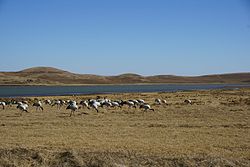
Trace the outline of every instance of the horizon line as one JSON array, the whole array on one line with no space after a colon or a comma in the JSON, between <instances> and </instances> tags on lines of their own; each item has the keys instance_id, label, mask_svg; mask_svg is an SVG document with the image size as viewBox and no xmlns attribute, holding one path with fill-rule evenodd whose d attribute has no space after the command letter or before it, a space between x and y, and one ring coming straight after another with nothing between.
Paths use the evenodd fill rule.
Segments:
<instances>
[{"instance_id":1,"label":"horizon line","mask_svg":"<svg viewBox=\"0 0 250 167\"><path fill-rule=\"evenodd\" d=\"M218 75L238 74L245 74L250 73L250 71L231 72L217 73L204 74L196 75L186 75L168 74L161 74L147 75L143 75L138 73L130 72L125 72L118 74L106 75L100 74L86 73L82 73L74 72L70 70L66 70L61 68L48 66L31 66L33 67L24 68L20 70L14 71L0 71L1 72L21 72L27 70L29 70L37 68L51 68L57 70L58 70L75 74L84 75L90 75L103 76L108 77L113 76L130 75L138 75L142 77L159 76L169 76L186 77L199 77L203 76Z\"/></svg>"}]
</instances>

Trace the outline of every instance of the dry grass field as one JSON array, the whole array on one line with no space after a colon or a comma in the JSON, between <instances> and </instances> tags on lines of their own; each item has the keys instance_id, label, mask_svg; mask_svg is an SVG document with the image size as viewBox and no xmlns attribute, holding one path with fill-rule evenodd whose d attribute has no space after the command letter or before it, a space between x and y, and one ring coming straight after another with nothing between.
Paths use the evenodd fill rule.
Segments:
<instances>
[{"instance_id":1,"label":"dry grass field","mask_svg":"<svg viewBox=\"0 0 250 167\"><path fill-rule=\"evenodd\" d=\"M113 109L102 108L98 114L93 110L81 109L73 116L69 118L69 111L63 108L59 111L56 107L46 106L44 111L37 111L30 105L29 109L31 113L23 113L21 117L19 112L14 106L8 107L4 110L0 109L0 166L87 166L91 167L104 166L114 166L118 167L135 166L250 166L250 89L232 90L190 91L170 93L137 93L104 95L111 99L135 99L140 98L144 99L151 104L155 111L145 112L139 109L130 109L126 107ZM39 99L74 99L79 101L82 99L95 98L97 95L87 95L85 96L43 97L36 97ZM167 99L167 105L153 105L155 98ZM194 102L193 106L182 103L186 99L190 99ZM28 99L34 101L34 97Z\"/></svg>"}]
</instances>

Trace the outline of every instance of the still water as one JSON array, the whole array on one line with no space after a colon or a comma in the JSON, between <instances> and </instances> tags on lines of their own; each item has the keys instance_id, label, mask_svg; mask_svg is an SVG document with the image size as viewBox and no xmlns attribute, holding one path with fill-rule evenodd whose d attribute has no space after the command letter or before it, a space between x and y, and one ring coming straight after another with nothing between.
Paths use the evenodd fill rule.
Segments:
<instances>
[{"instance_id":1,"label":"still water","mask_svg":"<svg viewBox=\"0 0 250 167\"><path fill-rule=\"evenodd\" d=\"M183 84L162 84L158 85L106 85L84 86L0 86L0 97L8 97L31 96L41 96L64 95L69 95L90 94L94 94L113 93L146 92L170 92L190 90L198 90L221 89L235 89L243 87L250 87L250 85L227 84L191 84L187 85Z\"/></svg>"}]
</instances>

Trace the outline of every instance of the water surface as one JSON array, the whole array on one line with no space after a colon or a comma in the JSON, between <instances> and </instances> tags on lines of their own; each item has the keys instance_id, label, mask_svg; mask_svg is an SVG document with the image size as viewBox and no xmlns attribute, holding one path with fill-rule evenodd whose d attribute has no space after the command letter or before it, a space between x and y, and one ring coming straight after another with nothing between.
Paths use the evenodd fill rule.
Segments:
<instances>
[{"instance_id":1,"label":"water surface","mask_svg":"<svg viewBox=\"0 0 250 167\"><path fill-rule=\"evenodd\" d=\"M0 86L0 97L8 97L31 96L42 96L65 95L70 95L87 94L91 94L114 93L119 93L140 92L171 92L189 90L199 90L222 89L233 89L243 87L250 87L250 85L228 84L191 84L187 85L183 84L161 84L159 85L106 85L84 86Z\"/></svg>"}]
</instances>

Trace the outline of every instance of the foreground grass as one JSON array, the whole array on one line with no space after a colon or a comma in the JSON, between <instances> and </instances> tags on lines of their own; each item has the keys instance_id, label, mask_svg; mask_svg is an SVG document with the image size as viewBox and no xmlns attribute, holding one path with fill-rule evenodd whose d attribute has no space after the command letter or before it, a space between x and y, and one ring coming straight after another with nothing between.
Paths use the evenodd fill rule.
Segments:
<instances>
[{"instance_id":1,"label":"foreground grass","mask_svg":"<svg viewBox=\"0 0 250 167\"><path fill-rule=\"evenodd\" d=\"M119 94L107 95L108 98L115 99L134 99L141 98L152 104L155 98L160 98L168 100L168 105L152 105L156 112L144 112L138 109L130 109L125 107L121 109L101 109L101 113L96 113L94 110L82 109L73 117L69 117L69 112L64 109L58 110L49 106L45 106L45 111L36 111L30 105L31 113L25 113L21 116L14 106L0 111L0 166L74 166L192 166L250 166L250 89L241 89L239 90L221 90L166 93ZM75 96L73 97L61 97L65 99L76 99L76 100L92 98L97 96ZM186 105L182 103L185 99L190 99L194 101L194 105ZM53 99L58 97L47 97ZM45 96L38 99L46 98Z\"/></svg>"}]
</instances>

